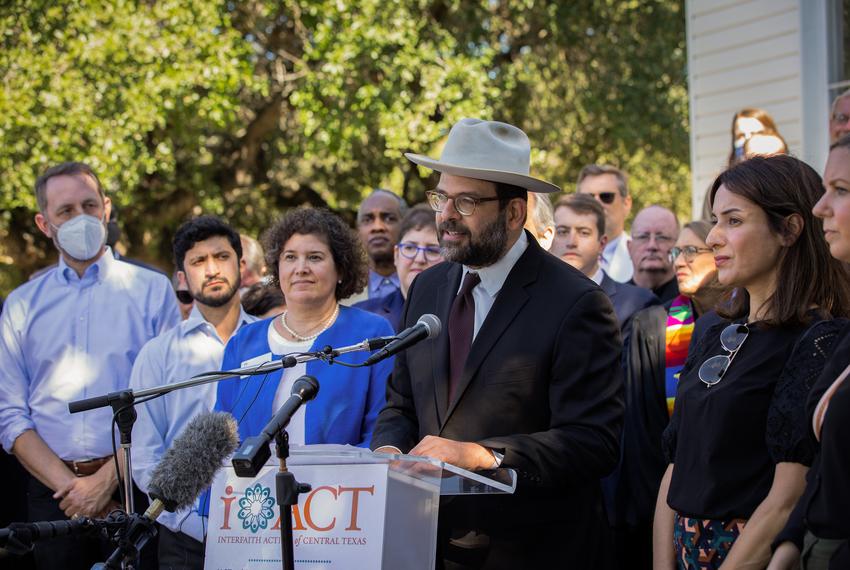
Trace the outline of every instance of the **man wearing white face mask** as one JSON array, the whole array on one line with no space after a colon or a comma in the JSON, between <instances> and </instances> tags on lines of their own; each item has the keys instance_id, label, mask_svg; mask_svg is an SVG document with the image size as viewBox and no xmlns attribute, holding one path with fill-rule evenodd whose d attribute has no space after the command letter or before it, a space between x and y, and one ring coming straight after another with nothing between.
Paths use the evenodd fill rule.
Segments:
<instances>
[{"instance_id":1,"label":"man wearing white face mask","mask_svg":"<svg viewBox=\"0 0 850 570\"><path fill-rule=\"evenodd\" d=\"M111 204L93 170L83 163L64 163L47 170L36 182L36 196L40 212L34 217L38 228L55 243L60 253L59 265L11 292L0 321L0 442L32 475L28 491L29 520L51 520L77 516L100 517L115 506L116 476L112 460L111 409L102 409L70 415L67 402L127 388L134 359L145 342L179 322L175 298L167 277L115 259L106 243L106 227ZM97 540L65 537L38 544L34 554L39 568L89 568L112 550L110 544Z\"/></svg>"}]
</instances>

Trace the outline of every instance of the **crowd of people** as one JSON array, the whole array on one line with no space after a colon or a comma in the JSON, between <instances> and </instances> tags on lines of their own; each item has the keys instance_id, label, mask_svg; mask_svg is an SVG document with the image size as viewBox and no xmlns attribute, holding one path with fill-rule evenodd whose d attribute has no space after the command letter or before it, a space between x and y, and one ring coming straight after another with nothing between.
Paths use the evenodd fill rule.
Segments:
<instances>
[{"instance_id":1,"label":"crowd of people","mask_svg":"<svg viewBox=\"0 0 850 570\"><path fill-rule=\"evenodd\" d=\"M830 124L831 149L823 180L812 167L791 156L771 116L755 108L734 115L729 160L706 194L704 219L683 224L664 204L651 204L636 212L627 231L632 202L627 173L611 165L590 164L580 171L574 190L552 200L563 189L530 174L531 143L520 129L504 123L466 118L453 125L439 158L407 153L407 160L440 175L425 203L411 207L394 192L377 188L360 203L355 229L325 208L297 208L284 213L259 241L216 216L204 215L185 221L173 234L173 277L118 255L115 211L94 169L74 161L48 168L36 182L36 224L59 251L59 262L10 293L0 315L0 432L5 472L22 474L11 491L26 504L6 509L31 521L103 516L123 504L121 477L132 477L136 509L144 510L153 468L193 417L208 410L227 411L237 419L240 439L256 436L289 395L296 378L309 373L322 382L318 397L294 416L287 429L292 444L346 443L380 452L428 456L471 470L514 469L519 483L513 495L458 497L441 504L437 544L438 568L834 569L850 568L849 455L841 446L850 411L850 272L850 90L835 99ZM371 367L332 366L319 359L267 374L180 390L137 406L131 473L116 472L109 408L70 415L67 402L119 390L152 388L208 371L232 369L401 332L427 313L439 317L443 332ZM158 517L158 544L143 551L142 568L203 568L209 500L204 493L192 507ZM64 537L35 546L37 568L87 568L112 552L103 538ZM353 364L366 357L346 353L338 360Z\"/></svg>"}]
</instances>

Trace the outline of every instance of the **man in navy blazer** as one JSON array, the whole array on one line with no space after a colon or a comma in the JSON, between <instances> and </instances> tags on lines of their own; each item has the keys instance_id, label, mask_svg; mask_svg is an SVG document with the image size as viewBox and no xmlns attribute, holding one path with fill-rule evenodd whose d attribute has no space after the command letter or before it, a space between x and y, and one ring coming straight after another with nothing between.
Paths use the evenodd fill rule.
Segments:
<instances>
[{"instance_id":1,"label":"man in navy blazer","mask_svg":"<svg viewBox=\"0 0 850 570\"><path fill-rule=\"evenodd\" d=\"M554 216L556 228L555 235L550 252L582 272L600 286L613 303L618 322L624 339L628 338L631 327L631 319L635 313L647 307L660 304L660 300L649 290L635 286L615 281L600 266L600 256L605 247L607 239L604 233L605 223L604 211L598 201L585 194L574 194L563 198L556 203Z\"/></svg>"}]
</instances>

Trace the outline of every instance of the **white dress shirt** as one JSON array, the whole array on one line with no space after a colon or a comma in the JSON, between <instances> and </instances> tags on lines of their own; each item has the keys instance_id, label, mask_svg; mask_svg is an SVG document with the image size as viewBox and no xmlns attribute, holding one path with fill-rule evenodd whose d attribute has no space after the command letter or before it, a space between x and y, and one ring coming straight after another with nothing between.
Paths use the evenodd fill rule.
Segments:
<instances>
[{"instance_id":1,"label":"white dress shirt","mask_svg":"<svg viewBox=\"0 0 850 570\"><path fill-rule=\"evenodd\" d=\"M472 268L464 265L458 290L460 292L466 274L471 272L479 275L481 282L472 289L472 293L475 304L475 314L474 319L473 342L493 305L497 296L513 267L528 247L528 241L525 231L522 231L519 237L504 256L492 265L481 268ZM493 455L494 461L490 468L498 468L504 458L502 454L485 447ZM385 450L389 449L396 453L401 454L400 450L393 446L384 446Z\"/></svg>"},{"instance_id":2,"label":"white dress shirt","mask_svg":"<svg viewBox=\"0 0 850 570\"><path fill-rule=\"evenodd\" d=\"M591 278L592 281L598 285L601 285L603 279L605 274L604 270L600 267L599 266L597 270Z\"/></svg>"},{"instance_id":3,"label":"white dress shirt","mask_svg":"<svg viewBox=\"0 0 850 570\"><path fill-rule=\"evenodd\" d=\"M522 231L519 237L504 256L491 266L475 269L464 265L461 280L461 288L466 274L470 272L477 273L482 281L471 290L475 304L475 311L473 337L473 343L477 335L495 301L497 296L513 267L528 247L528 241L525 231ZM491 468L498 468L505 455L488 448L494 458Z\"/></svg>"},{"instance_id":4,"label":"white dress shirt","mask_svg":"<svg viewBox=\"0 0 850 570\"><path fill-rule=\"evenodd\" d=\"M140 390L188 379L200 373L219 370L224 352L224 345L213 325L206 321L196 305L187 319L171 330L147 343L140 352L133 368L130 383L131 389ZM215 402L217 384L214 382L172 392L137 406L138 418L133 430L132 463L134 481L144 493L149 492L151 472L187 425L198 414L212 410ZM198 504L175 513L163 512L157 521L175 532L183 532L199 541L204 540L206 520L198 514ZM257 319L240 310L239 322L234 334L240 327Z\"/></svg>"},{"instance_id":5,"label":"white dress shirt","mask_svg":"<svg viewBox=\"0 0 850 570\"><path fill-rule=\"evenodd\" d=\"M468 272L478 273L481 282L471 290L475 304L475 312L473 336L473 342L477 335L508 275L528 246L528 238L523 230L517 240L504 256L492 265L481 268L470 268L464 264L461 279L461 288L465 277Z\"/></svg>"},{"instance_id":6,"label":"white dress shirt","mask_svg":"<svg viewBox=\"0 0 850 570\"><path fill-rule=\"evenodd\" d=\"M5 303L0 321L0 442L9 453L15 441L24 431L34 430L61 459L79 461L112 455L111 409L107 407L74 414L68 412L69 401L101 395L127 388L133 363L145 343L179 322L179 313L171 284L164 275L117 260L108 247L97 261L87 268L81 278L61 258L57 266L14 290Z\"/></svg>"},{"instance_id":7,"label":"white dress shirt","mask_svg":"<svg viewBox=\"0 0 850 570\"><path fill-rule=\"evenodd\" d=\"M616 238L610 240L606 245L603 251L601 264L602 268L610 277L616 281L624 283L629 281L633 275L633 264L628 249L628 243L630 239L624 231Z\"/></svg>"}]
</instances>

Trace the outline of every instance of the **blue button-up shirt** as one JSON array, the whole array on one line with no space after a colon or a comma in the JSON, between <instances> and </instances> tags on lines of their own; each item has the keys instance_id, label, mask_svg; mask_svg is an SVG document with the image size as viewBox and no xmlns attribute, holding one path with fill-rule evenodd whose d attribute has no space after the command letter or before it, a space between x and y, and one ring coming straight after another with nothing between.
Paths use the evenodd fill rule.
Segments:
<instances>
[{"instance_id":1,"label":"blue button-up shirt","mask_svg":"<svg viewBox=\"0 0 850 570\"><path fill-rule=\"evenodd\" d=\"M368 298L379 298L387 296L396 290L400 290L400 281L397 273L387 276L381 275L370 269L369 274Z\"/></svg>"},{"instance_id":2,"label":"blue button-up shirt","mask_svg":"<svg viewBox=\"0 0 850 570\"><path fill-rule=\"evenodd\" d=\"M212 324L205 320L196 305L187 319L171 330L147 343L140 352L133 368L130 385L135 391L188 379L195 375L220 369L225 346ZM148 493L152 469L159 463L165 451L171 447L175 438L181 434L191 419L198 414L212 410L216 399L217 383L213 382L175 391L137 406L138 418L133 430L132 463L134 480L142 491ZM198 509L194 507L173 513L163 512L157 520L175 532L182 532L202 542L205 534L205 519L198 514ZM243 325L258 320L242 311L236 331Z\"/></svg>"},{"instance_id":3,"label":"blue button-up shirt","mask_svg":"<svg viewBox=\"0 0 850 570\"><path fill-rule=\"evenodd\" d=\"M74 414L69 413L68 402L127 388L133 363L145 342L180 322L175 296L168 279L162 275L115 259L108 250L79 277L63 260L53 269L14 290L8 298L0 319L0 443L9 452L18 437L26 430L34 430L61 459L82 460L107 456L113 452L110 428L112 409L105 408Z\"/></svg>"}]
</instances>

